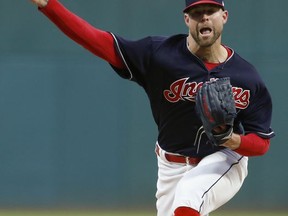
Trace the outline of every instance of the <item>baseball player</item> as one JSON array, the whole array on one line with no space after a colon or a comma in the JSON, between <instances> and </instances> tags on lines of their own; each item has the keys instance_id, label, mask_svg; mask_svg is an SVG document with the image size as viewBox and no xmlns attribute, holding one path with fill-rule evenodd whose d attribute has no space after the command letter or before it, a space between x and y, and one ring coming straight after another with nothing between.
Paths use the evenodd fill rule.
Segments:
<instances>
[{"instance_id":1,"label":"baseball player","mask_svg":"<svg viewBox=\"0 0 288 216\"><path fill-rule=\"evenodd\" d=\"M222 0L187 0L183 11L185 24L189 30L188 34L179 34L168 37L152 36L133 41L121 37L110 32L104 31L94 27L67 9L57 0L31 0L52 22L70 38L110 64L117 74L140 85L148 95L154 119L158 127L159 134L156 144L156 152L158 161L157 202L157 216L204 216L217 209L231 199L240 189L247 175L248 157L264 155L268 150L274 133L270 126L272 114L272 103L270 95L263 81L254 67L242 58L231 48L223 44L221 39L223 28L228 19L228 13ZM205 84L225 77L229 77L232 88L236 111L232 129L226 137L217 145L211 141L195 108L195 99L199 90ZM213 132L212 136L226 129L226 124L218 126ZM211 115L209 108L205 103L204 113Z\"/></svg>"}]
</instances>

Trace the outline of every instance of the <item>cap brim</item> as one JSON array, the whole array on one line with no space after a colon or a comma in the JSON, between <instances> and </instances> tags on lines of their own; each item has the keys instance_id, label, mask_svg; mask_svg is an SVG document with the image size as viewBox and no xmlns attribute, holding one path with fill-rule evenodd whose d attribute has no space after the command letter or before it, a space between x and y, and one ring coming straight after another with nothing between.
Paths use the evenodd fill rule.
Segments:
<instances>
[{"instance_id":1,"label":"cap brim","mask_svg":"<svg viewBox=\"0 0 288 216\"><path fill-rule=\"evenodd\" d=\"M212 1L206 0L208 1L200 1L192 4L186 7L183 11L184 13L186 12L191 8L197 5L204 4L211 4L219 6L223 8L225 7L221 4L214 1Z\"/></svg>"}]
</instances>

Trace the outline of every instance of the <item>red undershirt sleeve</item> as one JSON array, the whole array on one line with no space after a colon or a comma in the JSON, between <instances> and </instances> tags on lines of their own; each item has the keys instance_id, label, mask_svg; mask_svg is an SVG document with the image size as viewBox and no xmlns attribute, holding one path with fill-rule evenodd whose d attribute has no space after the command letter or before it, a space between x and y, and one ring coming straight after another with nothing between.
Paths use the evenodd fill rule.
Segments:
<instances>
[{"instance_id":1,"label":"red undershirt sleeve","mask_svg":"<svg viewBox=\"0 0 288 216\"><path fill-rule=\"evenodd\" d=\"M84 20L68 10L62 4L56 0L49 0L48 4L43 8L38 9L44 14L65 34L70 38L97 56L105 60L114 66L118 68L126 68L122 60L118 55L116 50L114 46L114 40L113 36L109 33L101 30L94 27Z\"/></svg>"},{"instance_id":2,"label":"red undershirt sleeve","mask_svg":"<svg viewBox=\"0 0 288 216\"><path fill-rule=\"evenodd\" d=\"M241 138L241 144L239 148L235 150L238 153L244 156L258 156L263 155L269 150L270 144L270 139L265 139L260 137L255 134L251 133L252 134L242 135Z\"/></svg>"}]
</instances>

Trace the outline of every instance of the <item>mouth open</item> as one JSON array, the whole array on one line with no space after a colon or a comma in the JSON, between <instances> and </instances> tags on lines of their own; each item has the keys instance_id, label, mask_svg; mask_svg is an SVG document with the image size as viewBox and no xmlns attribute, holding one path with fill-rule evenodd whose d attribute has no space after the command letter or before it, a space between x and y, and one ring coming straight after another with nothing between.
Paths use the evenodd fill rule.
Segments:
<instances>
[{"instance_id":1,"label":"mouth open","mask_svg":"<svg viewBox=\"0 0 288 216\"><path fill-rule=\"evenodd\" d=\"M206 36L204 35L208 35L211 34L212 30L212 29L208 27L205 27L200 29L200 34Z\"/></svg>"}]
</instances>

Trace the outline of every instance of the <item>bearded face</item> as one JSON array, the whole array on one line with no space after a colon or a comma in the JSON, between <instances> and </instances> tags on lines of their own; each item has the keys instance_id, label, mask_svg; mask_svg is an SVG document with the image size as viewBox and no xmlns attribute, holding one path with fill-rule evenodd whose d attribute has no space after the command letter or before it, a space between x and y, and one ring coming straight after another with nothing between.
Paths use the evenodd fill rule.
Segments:
<instances>
[{"instance_id":1,"label":"bearded face","mask_svg":"<svg viewBox=\"0 0 288 216\"><path fill-rule=\"evenodd\" d=\"M220 37L222 33L224 24L226 23L228 15L227 11L223 11L222 8L217 6L207 4L205 5L200 5L193 8L185 15L185 22L189 29L189 33L199 47L208 47L213 45Z\"/></svg>"}]
</instances>

